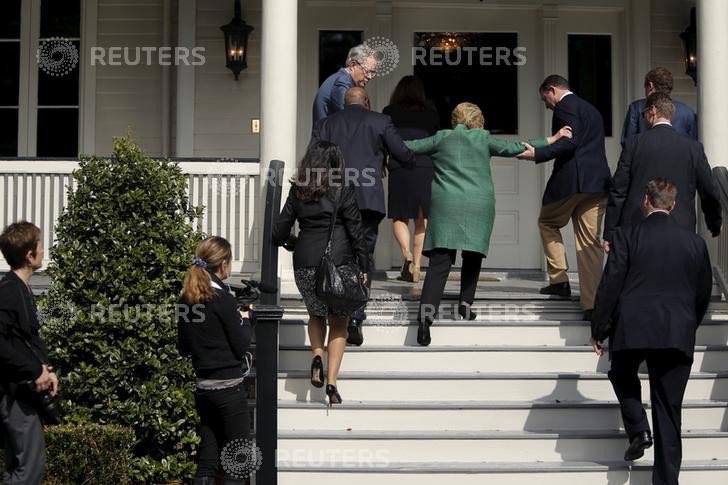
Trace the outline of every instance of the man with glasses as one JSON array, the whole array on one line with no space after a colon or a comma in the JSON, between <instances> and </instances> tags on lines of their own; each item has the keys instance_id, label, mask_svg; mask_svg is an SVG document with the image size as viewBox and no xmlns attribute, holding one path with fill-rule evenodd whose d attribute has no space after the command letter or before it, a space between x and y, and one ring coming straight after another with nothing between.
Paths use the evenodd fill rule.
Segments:
<instances>
[{"instance_id":1,"label":"man with glasses","mask_svg":"<svg viewBox=\"0 0 728 485\"><path fill-rule=\"evenodd\" d=\"M349 88L357 86L363 88L376 75L377 61L374 51L366 45L362 44L354 47L348 53L345 67L340 69L325 80L318 90L313 105L313 124L320 120L336 112L343 110L345 93Z\"/></svg>"},{"instance_id":2,"label":"man with glasses","mask_svg":"<svg viewBox=\"0 0 728 485\"><path fill-rule=\"evenodd\" d=\"M626 140L614 175L606 212L603 236L605 250L609 252L614 230L617 226L636 225L642 220L643 188L648 181L660 177L673 181L678 188L677 203L671 217L681 226L695 232L696 224L695 199L697 191L707 227L715 238L721 233L722 215L718 188L714 179L702 145L698 142L678 132L671 123L675 108L670 96L662 92L655 92L646 98L642 115L648 129Z\"/></svg>"}]
</instances>

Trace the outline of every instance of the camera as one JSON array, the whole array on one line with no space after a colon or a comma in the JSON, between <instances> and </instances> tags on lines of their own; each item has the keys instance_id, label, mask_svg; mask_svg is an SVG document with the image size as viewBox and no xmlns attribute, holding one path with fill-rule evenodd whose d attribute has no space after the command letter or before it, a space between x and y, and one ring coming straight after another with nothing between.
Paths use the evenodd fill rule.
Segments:
<instances>
[{"instance_id":1,"label":"camera","mask_svg":"<svg viewBox=\"0 0 728 485\"><path fill-rule=\"evenodd\" d=\"M22 383L18 390L25 401L32 405L38 413L44 423L52 425L59 424L61 421L62 410L60 400L58 395L54 396L48 391L36 391L35 381L30 380Z\"/></svg>"}]
</instances>

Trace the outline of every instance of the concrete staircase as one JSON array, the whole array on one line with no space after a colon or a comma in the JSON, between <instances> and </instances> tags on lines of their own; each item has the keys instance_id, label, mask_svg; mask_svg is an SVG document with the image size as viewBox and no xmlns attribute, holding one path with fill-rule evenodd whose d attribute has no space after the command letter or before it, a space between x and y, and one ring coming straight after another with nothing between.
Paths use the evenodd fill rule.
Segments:
<instances>
[{"instance_id":1,"label":"concrete staircase","mask_svg":"<svg viewBox=\"0 0 728 485\"><path fill-rule=\"evenodd\" d=\"M479 292L474 308L479 314L477 321L467 322L445 317L432 327L432 345L425 348L416 345L416 300L405 300L390 291L374 291L365 328L365 344L360 348L347 347L338 384L344 403L329 410L323 390L313 388L309 382L310 355L303 302L290 297L282 302L286 310L280 333L279 418L278 464L280 484L447 484L650 484L652 450L632 465L621 460L627 444L615 396L606 375L609 363L606 356L598 360L588 344L589 330L576 301L538 299L541 295L497 289ZM687 389L683 412L684 454L681 484L726 485L728 479L728 304L714 301L708 317L699 330L692 378ZM643 388L648 399L647 375L643 375Z\"/></svg>"}]
</instances>

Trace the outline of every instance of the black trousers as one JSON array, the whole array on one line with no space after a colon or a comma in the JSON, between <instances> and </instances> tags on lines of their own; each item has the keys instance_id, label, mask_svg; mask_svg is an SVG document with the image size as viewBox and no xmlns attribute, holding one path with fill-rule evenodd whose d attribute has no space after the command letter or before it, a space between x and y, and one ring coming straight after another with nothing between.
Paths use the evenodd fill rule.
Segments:
<instances>
[{"instance_id":1,"label":"black trousers","mask_svg":"<svg viewBox=\"0 0 728 485\"><path fill-rule=\"evenodd\" d=\"M437 248L432 250L428 256L429 262L423 286L418 314L418 321L432 320L436 318L438 310L444 291L448 276L456 258L457 250L451 249ZM460 294L459 302L473 304L482 263L483 255L476 252L462 251L462 260Z\"/></svg>"},{"instance_id":2,"label":"black trousers","mask_svg":"<svg viewBox=\"0 0 728 485\"><path fill-rule=\"evenodd\" d=\"M360 211L362 220L363 231L365 242L368 252L368 258L369 274L367 280L367 287L371 289L372 276L375 269L374 256L378 233L379 226L385 215L379 212L365 209ZM366 304L352 314L352 319L365 320L366 318L365 310Z\"/></svg>"},{"instance_id":3,"label":"black trousers","mask_svg":"<svg viewBox=\"0 0 728 485\"><path fill-rule=\"evenodd\" d=\"M631 438L638 433L650 430L646 413L642 405L640 381L638 375L638 369L641 362L646 361L649 375L654 433L654 464L652 481L653 485L677 485L682 457L681 432L681 412L683 399L693 360L676 350L628 350L611 352L611 368L608 374L620 404L623 421L627 435Z\"/></svg>"},{"instance_id":4,"label":"black trousers","mask_svg":"<svg viewBox=\"0 0 728 485\"><path fill-rule=\"evenodd\" d=\"M40 418L33 406L4 392L0 389L0 443L4 448L4 461L5 468L2 474L2 482L8 485L18 484L29 485L40 485L44 474L45 462L44 443L44 434Z\"/></svg>"},{"instance_id":5,"label":"black trousers","mask_svg":"<svg viewBox=\"0 0 728 485\"><path fill-rule=\"evenodd\" d=\"M195 403L197 412L200 418L200 433L201 439L198 466L195 479L200 483L204 483L201 479L215 477L223 459L228 459L231 451L233 456L245 453L249 459L249 453L253 451L241 445L241 441L246 439L249 435L250 429L250 421L247 403L247 394L243 384L229 388L218 390L205 390L195 389ZM225 484L243 484L246 477L226 475ZM232 440L241 440L232 444ZM229 449L224 447L230 443ZM225 457L222 451L226 451Z\"/></svg>"}]
</instances>

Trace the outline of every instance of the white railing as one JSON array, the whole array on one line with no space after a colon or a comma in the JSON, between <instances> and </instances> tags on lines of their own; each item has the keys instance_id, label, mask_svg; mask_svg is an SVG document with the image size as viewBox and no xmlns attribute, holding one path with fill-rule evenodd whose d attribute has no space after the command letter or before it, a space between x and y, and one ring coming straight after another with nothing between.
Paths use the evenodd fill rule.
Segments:
<instances>
[{"instance_id":1,"label":"white railing","mask_svg":"<svg viewBox=\"0 0 728 485\"><path fill-rule=\"evenodd\" d=\"M202 230L208 234L224 236L233 246L233 272L254 272L258 270L259 258L258 237L260 228L257 213L257 206L260 190L259 165L255 163L217 162L179 162L180 167L188 177L188 193L190 205L204 206L204 215L201 222ZM78 167L78 162L68 161L0 161L0 228L19 220L29 220L42 229L44 247L49 248L55 243L55 224L67 205L69 187L76 185L71 173ZM4 259L0 258L0 272L9 270ZM47 250L43 268L47 267L49 254Z\"/></svg>"}]
</instances>

